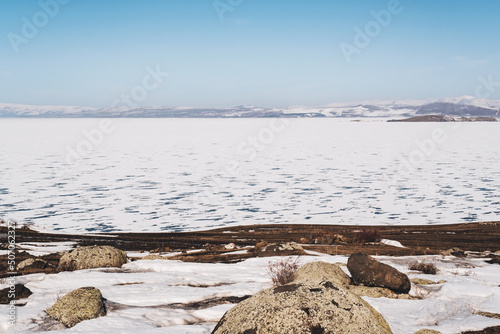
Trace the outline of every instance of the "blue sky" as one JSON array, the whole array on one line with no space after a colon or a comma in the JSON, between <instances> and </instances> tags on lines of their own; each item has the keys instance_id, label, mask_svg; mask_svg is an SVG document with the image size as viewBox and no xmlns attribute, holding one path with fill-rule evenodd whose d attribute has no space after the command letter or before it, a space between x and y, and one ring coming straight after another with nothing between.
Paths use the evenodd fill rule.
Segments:
<instances>
[{"instance_id":1,"label":"blue sky","mask_svg":"<svg viewBox=\"0 0 500 334\"><path fill-rule=\"evenodd\" d=\"M500 2L496 0L469 1L401 0L380 1L288 0L52 0L1 0L0 20L0 103L8 103L108 107L119 97L142 85L148 70L158 68L170 75L136 102L140 105L155 105L209 107L226 107L247 104L275 107L295 105L322 105L335 102L394 99L421 99L474 94L480 76L491 76L500 83L500 45L498 41ZM356 27L366 34L366 27L372 27L369 45L355 44ZM398 9L382 26L370 12L389 11L388 7ZM347 44L358 48L347 60L340 46ZM488 95L492 99L500 99L500 85ZM36 33L26 29L27 22L35 25ZM43 4L48 4L53 13L46 14Z\"/></svg>"}]
</instances>

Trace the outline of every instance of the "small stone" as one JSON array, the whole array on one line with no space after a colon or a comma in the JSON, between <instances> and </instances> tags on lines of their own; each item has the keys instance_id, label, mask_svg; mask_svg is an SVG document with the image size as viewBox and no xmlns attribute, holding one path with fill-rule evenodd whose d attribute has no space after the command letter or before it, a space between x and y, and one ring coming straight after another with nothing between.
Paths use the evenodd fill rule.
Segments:
<instances>
[{"instance_id":1,"label":"small stone","mask_svg":"<svg viewBox=\"0 0 500 334\"><path fill-rule=\"evenodd\" d=\"M20 262L17 266L17 270L22 271L20 270L24 270L45 269L47 266L47 261L46 261L42 259L33 258L29 258Z\"/></svg>"},{"instance_id":2,"label":"small stone","mask_svg":"<svg viewBox=\"0 0 500 334\"><path fill-rule=\"evenodd\" d=\"M435 330L427 329L422 329L418 331L413 334L441 334L441 332Z\"/></svg>"},{"instance_id":3,"label":"small stone","mask_svg":"<svg viewBox=\"0 0 500 334\"><path fill-rule=\"evenodd\" d=\"M489 312L485 312L479 311L480 312L475 312L475 314L485 317L496 319L500 319L500 314L496 313Z\"/></svg>"},{"instance_id":4,"label":"small stone","mask_svg":"<svg viewBox=\"0 0 500 334\"><path fill-rule=\"evenodd\" d=\"M446 282L445 280L441 280L437 282L431 280L418 278L414 278L410 280L412 283L420 285L428 285L441 284Z\"/></svg>"},{"instance_id":5,"label":"small stone","mask_svg":"<svg viewBox=\"0 0 500 334\"><path fill-rule=\"evenodd\" d=\"M440 255L445 256L451 256L454 254L452 253L462 254L459 252L464 252L459 249L460 248L455 247L444 251L442 251L440 253Z\"/></svg>"},{"instance_id":6,"label":"small stone","mask_svg":"<svg viewBox=\"0 0 500 334\"><path fill-rule=\"evenodd\" d=\"M268 242L264 241L262 241L258 243L255 246L256 249L259 249L264 247L268 245Z\"/></svg>"},{"instance_id":7,"label":"small stone","mask_svg":"<svg viewBox=\"0 0 500 334\"><path fill-rule=\"evenodd\" d=\"M298 244L294 242L289 242L287 243L277 243L269 244L263 247L257 248L259 247L255 247L256 255L260 257L279 256L302 255L306 254L302 247Z\"/></svg>"},{"instance_id":8,"label":"small stone","mask_svg":"<svg viewBox=\"0 0 500 334\"><path fill-rule=\"evenodd\" d=\"M302 244L308 244L310 243L309 239L305 238L300 238L299 242Z\"/></svg>"},{"instance_id":9,"label":"small stone","mask_svg":"<svg viewBox=\"0 0 500 334\"><path fill-rule=\"evenodd\" d=\"M451 255L457 257L463 258L466 257L466 253L464 251L460 250L456 251L451 252Z\"/></svg>"},{"instance_id":10,"label":"small stone","mask_svg":"<svg viewBox=\"0 0 500 334\"><path fill-rule=\"evenodd\" d=\"M159 255L155 254L151 254L141 258L140 260L165 260L169 258Z\"/></svg>"}]
</instances>

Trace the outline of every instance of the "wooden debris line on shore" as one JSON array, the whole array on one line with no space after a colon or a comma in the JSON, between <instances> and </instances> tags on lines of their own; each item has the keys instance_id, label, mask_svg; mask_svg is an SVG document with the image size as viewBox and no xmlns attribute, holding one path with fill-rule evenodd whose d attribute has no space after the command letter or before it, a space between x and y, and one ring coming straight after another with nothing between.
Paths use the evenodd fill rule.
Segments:
<instances>
[{"instance_id":1,"label":"wooden debris line on shore","mask_svg":"<svg viewBox=\"0 0 500 334\"><path fill-rule=\"evenodd\" d=\"M126 252L147 252L156 253L181 252L170 259L188 262L214 262L234 263L260 255L255 251L260 244L295 242L301 244L305 250L335 255L348 255L361 252L371 255L404 256L445 254L459 256L469 252L479 253L498 252L500 243L500 221L456 224L415 226L364 226L287 224L236 226L204 231L152 233L108 233L85 235L44 233L23 229L16 229L16 241L17 245L16 258L17 263L32 257L28 252L23 251L22 245L32 243L74 242L76 247L99 245L100 246L113 246ZM376 234L383 238L401 243L405 247L398 247L378 242L358 242L356 236L363 230L376 230ZM60 254L52 253L39 258L47 263L43 271L52 272L59 262ZM317 235L337 236L330 244L317 243ZM1 255L0 260L0 273L6 273L8 268L4 268L8 261L1 261L8 255ZM0 227L0 235L6 235L7 231L5 227ZM8 244L1 244L0 249L7 250ZM232 245L229 249L223 246ZM188 252L195 249L201 251ZM239 252L235 252L237 246Z\"/></svg>"},{"instance_id":2,"label":"wooden debris line on shore","mask_svg":"<svg viewBox=\"0 0 500 334\"><path fill-rule=\"evenodd\" d=\"M398 241L407 248L396 247L382 244L373 245L367 244L362 245L354 243L341 243L334 245L317 245L305 246L315 250L326 249L329 253L350 254L362 247L366 253L384 255L405 255L438 254L441 250L457 247L465 251L480 252L490 250L495 251L500 243L500 222L481 222L479 223L469 223L437 225L399 226L398 225L382 226L322 225L291 224L253 225L230 227L204 231L151 233L104 233L88 235L82 234L66 234L44 233L23 229L16 230L16 243L29 242L65 242L72 241L81 246L92 245L108 245L117 247L125 251L148 251L156 249L184 250L189 249L203 249L207 244L216 245L222 245L233 243L240 247L251 246L263 241L270 243L285 242L293 241L299 243L303 239L311 240L313 236L329 232L344 236L349 239L354 239L358 231L365 229L377 229L385 239ZM5 227L0 227L0 235L7 232Z\"/></svg>"}]
</instances>

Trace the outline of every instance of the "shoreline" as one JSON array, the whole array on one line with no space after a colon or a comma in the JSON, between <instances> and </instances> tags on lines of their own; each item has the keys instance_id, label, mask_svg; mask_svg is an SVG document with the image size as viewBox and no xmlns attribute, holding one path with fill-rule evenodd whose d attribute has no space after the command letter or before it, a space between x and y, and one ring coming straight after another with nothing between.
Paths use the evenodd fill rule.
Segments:
<instances>
[{"instance_id":1,"label":"shoreline","mask_svg":"<svg viewBox=\"0 0 500 334\"><path fill-rule=\"evenodd\" d=\"M66 243L71 248L86 246L112 246L127 252L136 252L138 257L149 254L162 254L173 255L172 259L188 262L211 263L234 263L258 256L255 252L255 246L260 243L279 243L294 242L300 244L306 251L334 255L346 255L361 252L371 255L398 256L438 255L455 250L460 252L461 256L483 257L500 250L500 222L478 222L470 223L404 226L369 226L293 224L251 225L235 226L203 231L186 232L140 233L105 233L88 235L44 233L21 228L15 229L16 243L16 260L20 261L34 256L29 253L30 244ZM356 242L356 234L367 230L377 230L384 242ZM7 272L8 244L1 244L0 272ZM42 255L46 261L57 263L59 259L58 252ZM1 226L0 235L8 235L7 227ZM327 235L339 236L334 240L324 240ZM55 268L49 267L44 272L51 273Z\"/></svg>"},{"instance_id":2,"label":"shoreline","mask_svg":"<svg viewBox=\"0 0 500 334\"><path fill-rule=\"evenodd\" d=\"M500 239L500 221L459 223L428 225L369 225L303 224L265 224L232 226L214 229L179 232L120 232L81 234L66 234L47 232L41 232L27 228L15 228L17 242L67 242L72 241L81 246L92 244L103 245L123 244L126 251L133 251L148 250L155 245L161 244L172 249L181 249L196 247L208 243L220 244L234 243L240 246L253 246L260 241L273 242L286 242L293 241L299 243L301 238L310 238L314 235L329 232L342 235L348 238L353 238L356 232L368 229L375 229L381 231L383 238L399 241L406 247L419 249L423 247L428 248L430 252L441 250L449 244L467 251L485 251L489 248L497 246ZM5 226L0 226L0 235L7 234L9 229ZM349 241L337 245L345 246ZM428 236L422 238L420 233ZM431 240L429 235L437 238Z\"/></svg>"}]
</instances>

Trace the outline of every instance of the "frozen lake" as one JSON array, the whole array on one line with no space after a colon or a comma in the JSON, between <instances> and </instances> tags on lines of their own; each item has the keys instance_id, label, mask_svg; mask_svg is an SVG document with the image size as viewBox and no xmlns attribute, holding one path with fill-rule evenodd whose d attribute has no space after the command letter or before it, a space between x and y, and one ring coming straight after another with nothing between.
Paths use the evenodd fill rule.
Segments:
<instances>
[{"instance_id":1,"label":"frozen lake","mask_svg":"<svg viewBox=\"0 0 500 334\"><path fill-rule=\"evenodd\" d=\"M34 223L36 228L59 232L132 231L174 231L213 228L228 225L282 223L339 224L429 224L500 220L500 125L496 123L394 123L329 119L102 119L0 119L0 217L13 219L21 223Z\"/></svg>"}]
</instances>

